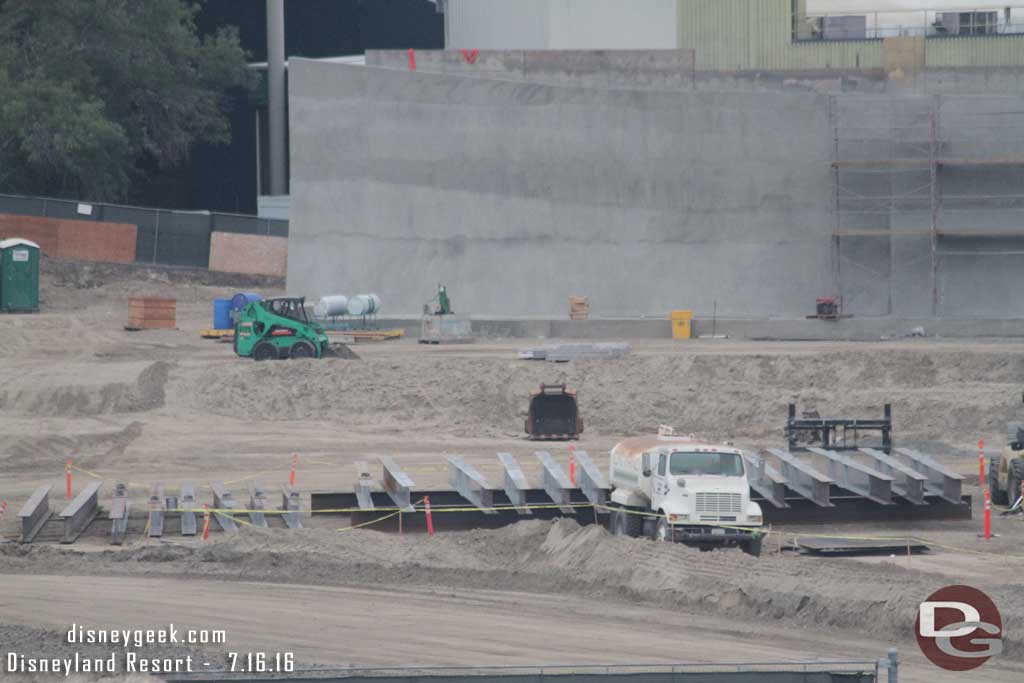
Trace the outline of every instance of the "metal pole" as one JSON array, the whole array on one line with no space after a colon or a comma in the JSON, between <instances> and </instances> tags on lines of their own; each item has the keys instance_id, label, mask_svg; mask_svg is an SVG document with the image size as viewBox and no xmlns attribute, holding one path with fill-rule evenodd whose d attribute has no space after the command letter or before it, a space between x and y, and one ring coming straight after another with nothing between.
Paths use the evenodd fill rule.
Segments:
<instances>
[{"instance_id":1,"label":"metal pole","mask_svg":"<svg viewBox=\"0 0 1024 683\"><path fill-rule=\"evenodd\" d=\"M888 650L888 683L898 683L898 676L899 662L898 651L895 647Z\"/></svg>"},{"instance_id":2,"label":"metal pole","mask_svg":"<svg viewBox=\"0 0 1024 683\"><path fill-rule=\"evenodd\" d=\"M270 194L278 196L287 194L285 147L286 105L285 81L284 0L266 0L267 14L268 87Z\"/></svg>"},{"instance_id":3,"label":"metal pole","mask_svg":"<svg viewBox=\"0 0 1024 683\"><path fill-rule=\"evenodd\" d=\"M154 236L152 258L152 262L156 263L157 252L159 237L159 230L160 212L158 208L156 211L155 221Z\"/></svg>"},{"instance_id":4,"label":"metal pole","mask_svg":"<svg viewBox=\"0 0 1024 683\"><path fill-rule=\"evenodd\" d=\"M833 198L833 220L834 238L832 255L834 259L833 268L834 290L841 301L843 294L841 276L841 240L840 233L843 226L840 208L840 142L838 103L835 96L829 96L827 114L833 137L832 152Z\"/></svg>"},{"instance_id":5,"label":"metal pole","mask_svg":"<svg viewBox=\"0 0 1024 683\"><path fill-rule=\"evenodd\" d=\"M259 108L255 112L255 139L256 161L256 190L257 197L262 196L262 178L261 157L262 153L261 144L261 125Z\"/></svg>"},{"instance_id":6,"label":"metal pole","mask_svg":"<svg viewBox=\"0 0 1024 683\"><path fill-rule=\"evenodd\" d=\"M929 152L931 220L930 227L931 286L932 292L932 316L936 317L938 313L938 281L937 234L939 218L939 195L938 191L939 175L938 159L939 155L940 135L939 125L940 103L939 96L935 96L930 115L930 148Z\"/></svg>"}]
</instances>

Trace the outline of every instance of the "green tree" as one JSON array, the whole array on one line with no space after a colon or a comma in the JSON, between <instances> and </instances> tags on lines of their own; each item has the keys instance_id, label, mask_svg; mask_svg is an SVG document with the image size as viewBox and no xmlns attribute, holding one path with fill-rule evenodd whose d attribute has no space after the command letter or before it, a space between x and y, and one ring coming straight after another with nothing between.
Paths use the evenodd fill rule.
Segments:
<instances>
[{"instance_id":1,"label":"green tree","mask_svg":"<svg viewBox=\"0 0 1024 683\"><path fill-rule=\"evenodd\" d=\"M226 110L234 89L254 87L236 29L228 28L201 39L195 28L196 5L180 0L0 0L0 191L109 200L123 199L147 171L171 169L185 161L194 142L226 143L231 139Z\"/></svg>"}]
</instances>

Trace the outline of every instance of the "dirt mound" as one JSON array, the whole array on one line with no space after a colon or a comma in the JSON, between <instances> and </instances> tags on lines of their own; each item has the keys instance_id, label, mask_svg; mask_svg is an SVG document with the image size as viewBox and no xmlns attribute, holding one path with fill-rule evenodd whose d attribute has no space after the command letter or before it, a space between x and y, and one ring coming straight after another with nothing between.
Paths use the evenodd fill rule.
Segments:
<instances>
[{"instance_id":1,"label":"dirt mound","mask_svg":"<svg viewBox=\"0 0 1024 683\"><path fill-rule=\"evenodd\" d=\"M342 533L312 529L295 532L249 529L245 533L197 546L163 545L90 553L67 552L48 547L0 547L0 554L15 573L45 564L52 571L173 575L336 585L407 584L567 594L640 603L763 622L776 620L803 627L866 631L895 640L908 640L918 604L947 578L892 565L779 555L752 558L738 550L703 552L693 548L611 536L600 526L583 527L565 519L553 522L528 521L500 529L445 533L435 537L394 535L359 530ZM1000 605L1008 636L1006 657L1024 659L1019 627L1024 616L1024 596L994 576L980 586Z\"/></svg>"},{"instance_id":2,"label":"dirt mound","mask_svg":"<svg viewBox=\"0 0 1024 683\"><path fill-rule=\"evenodd\" d=\"M224 364L209 369L189 383L181 401L218 415L266 420L337 419L356 429L431 430L458 436L516 436L521 433L529 392L542 382L567 382L578 391L589 434L620 435L647 433L665 423L712 438L780 439L788 401L797 402L801 409L817 408L823 415L880 416L884 402L893 402L897 435L921 445L936 443L955 445L962 435L1001 430L1018 390L1016 383L1024 370L1024 354L986 353L961 354L924 348L910 351L761 354L700 354L640 355L614 360L589 360L557 365L490 358L445 358L408 356L353 363L337 361L311 364ZM252 386L268 390L253 393Z\"/></svg>"},{"instance_id":3,"label":"dirt mound","mask_svg":"<svg viewBox=\"0 0 1024 683\"><path fill-rule=\"evenodd\" d=\"M134 421L122 429L108 432L81 434L70 436L46 434L15 437L4 450L0 450L0 462L5 470L10 472L31 471L38 468L40 462L50 462L59 463L70 454L95 467L107 458L119 456L143 433L143 423Z\"/></svg>"},{"instance_id":4,"label":"dirt mound","mask_svg":"<svg viewBox=\"0 0 1024 683\"><path fill-rule=\"evenodd\" d=\"M168 380L172 364L165 361L147 363L133 382L111 382L95 384L62 383L41 381L42 372L9 381L0 390L0 411L38 416L70 417L122 413L142 413L162 407L165 401L165 386Z\"/></svg>"},{"instance_id":5,"label":"dirt mound","mask_svg":"<svg viewBox=\"0 0 1024 683\"><path fill-rule=\"evenodd\" d=\"M41 309L44 313L61 312L73 312L78 316L84 309L113 308L119 316L125 315L127 298L133 296L155 296L176 298L180 305L188 302L208 304L216 296L229 296L236 291L256 291L266 294L282 291L284 284L284 278L267 276L225 273L205 269L170 266L72 261L43 258L40 265L40 289Z\"/></svg>"},{"instance_id":6,"label":"dirt mound","mask_svg":"<svg viewBox=\"0 0 1024 683\"><path fill-rule=\"evenodd\" d=\"M45 286L64 287L79 289L94 289L118 283L127 283L136 286L146 282L162 285L186 285L247 287L283 287L284 279L280 277L245 274L226 273L199 268L139 264L133 263L112 263L65 260L42 257L40 266L41 284Z\"/></svg>"}]
</instances>

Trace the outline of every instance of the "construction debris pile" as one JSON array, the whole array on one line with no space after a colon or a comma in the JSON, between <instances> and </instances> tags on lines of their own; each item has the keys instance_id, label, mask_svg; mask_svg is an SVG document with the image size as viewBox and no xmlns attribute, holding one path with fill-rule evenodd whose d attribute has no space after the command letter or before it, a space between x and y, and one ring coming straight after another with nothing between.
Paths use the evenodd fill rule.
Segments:
<instances>
[{"instance_id":1,"label":"construction debris pile","mask_svg":"<svg viewBox=\"0 0 1024 683\"><path fill-rule=\"evenodd\" d=\"M630 343L620 342L595 342L593 343L574 343L552 344L535 347L526 347L518 350L518 358L528 360L543 360L560 363L583 359L598 358L618 358L629 354L632 349Z\"/></svg>"}]
</instances>

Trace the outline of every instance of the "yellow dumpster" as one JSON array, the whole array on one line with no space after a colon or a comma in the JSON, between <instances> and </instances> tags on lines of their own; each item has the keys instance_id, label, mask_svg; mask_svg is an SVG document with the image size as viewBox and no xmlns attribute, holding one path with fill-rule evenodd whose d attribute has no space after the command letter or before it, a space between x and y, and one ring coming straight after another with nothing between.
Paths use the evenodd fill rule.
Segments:
<instances>
[{"instance_id":1,"label":"yellow dumpster","mask_svg":"<svg viewBox=\"0 0 1024 683\"><path fill-rule=\"evenodd\" d=\"M693 316L693 312L689 310L675 310L670 312L670 318L672 326L672 335L673 339L691 339L691 323Z\"/></svg>"}]
</instances>

